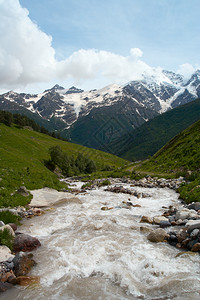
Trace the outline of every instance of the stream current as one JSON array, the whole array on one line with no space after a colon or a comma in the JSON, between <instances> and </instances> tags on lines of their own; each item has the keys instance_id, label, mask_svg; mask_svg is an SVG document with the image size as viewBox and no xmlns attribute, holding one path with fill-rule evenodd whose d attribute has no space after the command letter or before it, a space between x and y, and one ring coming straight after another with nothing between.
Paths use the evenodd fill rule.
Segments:
<instances>
[{"instance_id":1,"label":"stream current","mask_svg":"<svg viewBox=\"0 0 200 300\"><path fill-rule=\"evenodd\" d=\"M124 194L118 194L104 191L105 187L89 191L85 194L78 194L81 203L66 203L51 210L42 216L27 220L18 230L37 237L41 242L42 246L32 253L37 264L31 271L31 275L40 277L40 285L27 287L15 287L1 295L2 300L20 299L49 300L89 299L94 300L115 299L119 300L132 299L159 300L163 299L184 300L200 300L200 258L199 254L194 255L184 254L177 256L181 251L165 243L152 243L147 240L147 234L140 231L140 226L154 227L140 222L141 216L146 215L151 217L162 214L165 210L163 206L167 207L170 205L177 206L181 205L178 199L178 194L169 189L132 187L126 183L122 186L145 193L149 193L150 197L140 198ZM128 197L132 203L141 205L141 207L121 208L123 201L127 201ZM100 210L104 206L112 207L112 210ZM76 187L80 188L82 183L77 182Z\"/></svg>"}]
</instances>

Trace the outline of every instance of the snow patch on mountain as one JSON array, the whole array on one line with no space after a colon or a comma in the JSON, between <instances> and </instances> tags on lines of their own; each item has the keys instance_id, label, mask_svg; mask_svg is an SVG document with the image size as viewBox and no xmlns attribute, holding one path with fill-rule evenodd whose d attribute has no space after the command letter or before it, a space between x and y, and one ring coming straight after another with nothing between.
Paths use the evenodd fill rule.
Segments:
<instances>
[{"instance_id":1,"label":"snow patch on mountain","mask_svg":"<svg viewBox=\"0 0 200 300\"><path fill-rule=\"evenodd\" d=\"M90 103L94 102L95 107L97 106L95 105L102 103L102 102L106 102L106 105L108 105L108 101L107 103L106 101L114 98L117 96L121 96L122 94L122 87L116 84L112 84L112 85L107 86L99 90L93 90L86 92L82 92L68 93L69 90L63 89L65 90L58 90L57 92L64 97L63 98L62 100L66 103L72 104L78 117L82 107L85 107Z\"/></svg>"}]
</instances>

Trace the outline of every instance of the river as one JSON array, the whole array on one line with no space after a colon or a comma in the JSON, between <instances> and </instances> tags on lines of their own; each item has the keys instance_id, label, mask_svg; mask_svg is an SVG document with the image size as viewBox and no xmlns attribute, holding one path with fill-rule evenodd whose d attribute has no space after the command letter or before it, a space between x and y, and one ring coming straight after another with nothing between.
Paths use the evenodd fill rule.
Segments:
<instances>
[{"instance_id":1,"label":"river","mask_svg":"<svg viewBox=\"0 0 200 300\"><path fill-rule=\"evenodd\" d=\"M170 205L179 206L178 194L169 189L132 187L131 188L140 192L148 193L151 197L139 198L124 194L117 194L110 192L105 192L103 187L98 189L89 191L85 194L78 194L81 203L67 203L53 209L42 216L26 220L19 231L28 233L39 238L43 245L34 252L34 258L38 264L31 270L31 275L40 276L41 282L39 286L21 287L17 286L1 295L2 300L20 299L39 300L75 299L108 300L142 299L149 300L169 299L178 300L190 299L194 300L200 299L200 256L186 254L175 257L181 251L165 243L152 243L147 240L146 235L139 230L141 226L153 226L139 223L142 215L153 216L162 214L164 210L163 206L168 207ZM141 207L121 208L123 202L129 199L135 204L141 205ZM100 209L103 205L114 208L106 211ZM82 183L76 182L77 187L81 187ZM124 187L130 188L129 184L123 184Z\"/></svg>"}]
</instances>

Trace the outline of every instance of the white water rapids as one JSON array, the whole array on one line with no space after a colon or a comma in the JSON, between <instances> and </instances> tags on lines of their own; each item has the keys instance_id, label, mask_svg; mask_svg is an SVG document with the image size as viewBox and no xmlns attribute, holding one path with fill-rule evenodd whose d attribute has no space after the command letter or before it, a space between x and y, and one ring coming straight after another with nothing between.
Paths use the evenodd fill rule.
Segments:
<instances>
[{"instance_id":1,"label":"white water rapids","mask_svg":"<svg viewBox=\"0 0 200 300\"><path fill-rule=\"evenodd\" d=\"M186 254L175 257L181 251L165 243L152 243L147 240L146 234L140 231L141 226L151 227L153 226L139 222L142 215L153 216L160 215L165 211L161 206L179 205L178 196L174 191L168 189L131 187L127 184L123 184L124 187L150 194L151 197L139 198L124 194L118 194L104 191L105 187L90 191L86 194L77 195L83 204L68 203L48 212L42 216L27 220L19 230L38 237L43 245L34 252L34 258L38 264L31 270L31 275L40 276L41 282L39 286L22 287L18 286L0 295L2 300L20 299L49 300L89 299L94 300L115 299L119 300L132 299L173 299L179 300L190 299L195 300L200 299L200 256ZM129 199L135 204L141 205L141 207L121 208L122 202ZM102 205L114 208L106 211L101 210ZM77 183L78 188L83 183Z\"/></svg>"}]
</instances>

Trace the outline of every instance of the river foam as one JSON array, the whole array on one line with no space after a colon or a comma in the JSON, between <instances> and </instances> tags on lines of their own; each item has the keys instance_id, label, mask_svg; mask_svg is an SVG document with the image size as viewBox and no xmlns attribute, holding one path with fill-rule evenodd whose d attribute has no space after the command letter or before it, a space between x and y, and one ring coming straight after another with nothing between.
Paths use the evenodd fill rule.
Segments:
<instances>
[{"instance_id":1,"label":"river foam","mask_svg":"<svg viewBox=\"0 0 200 300\"><path fill-rule=\"evenodd\" d=\"M105 192L103 188L89 191L85 194L79 194L80 203L66 203L40 217L25 221L21 230L39 238L43 245L34 253L34 257L38 264L32 271L32 275L40 276L42 284L38 287L19 288L6 292L2 299L8 299L7 295L14 295L15 299L99 299L172 299L176 300L189 299L199 299L200 283L200 258L199 254L192 256L187 254L177 257L179 250L165 243L152 243L147 240L146 235L140 231L141 223L139 223L142 215L154 216L162 214L164 210L163 206L180 205L177 194L169 189L130 187L140 192L148 193L151 197L139 198L124 194L117 194L110 192ZM138 204L142 207L122 208L122 201L129 200L134 204ZM104 205L113 209L104 211L100 209ZM124 187L130 188L129 184L123 184Z\"/></svg>"}]
</instances>

